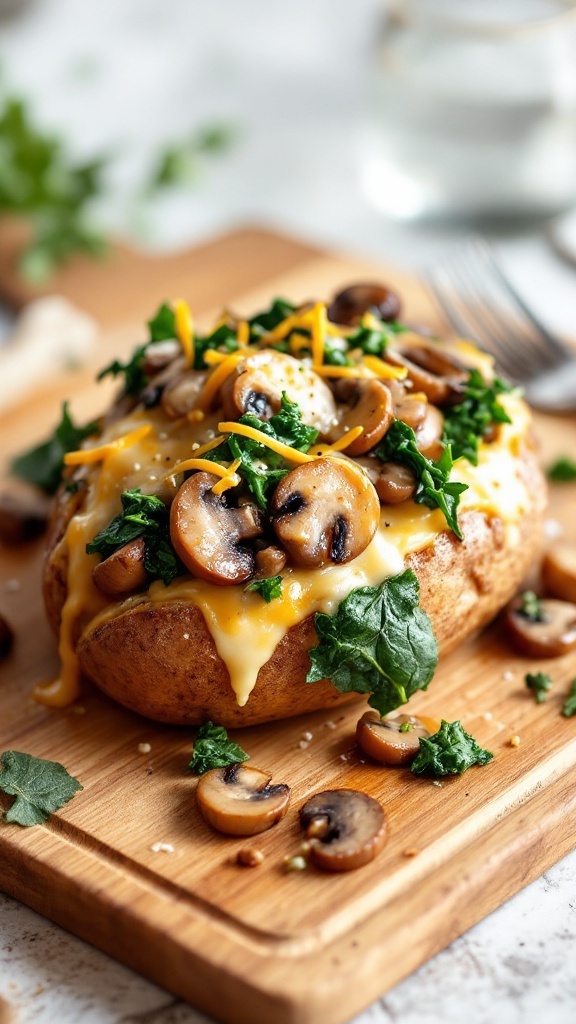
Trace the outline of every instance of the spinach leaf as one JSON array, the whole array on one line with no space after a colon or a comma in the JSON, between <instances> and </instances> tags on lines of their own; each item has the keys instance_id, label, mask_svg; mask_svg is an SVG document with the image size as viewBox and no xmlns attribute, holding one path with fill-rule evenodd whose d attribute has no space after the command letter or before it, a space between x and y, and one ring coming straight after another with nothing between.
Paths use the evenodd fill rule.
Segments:
<instances>
[{"instance_id":1,"label":"spinach leaf","mask_svg":"<svg viewBox=\"0 0 576 1024\"><path fill-rule=\"evenodd\" d=\"M199 728L194 744L193 757L189 765L189 769L199 775L215 768L225 767L243 762L249 759L249 755L238 745L229 740L226 729L220 726L214 726L210 720Z\"/></svg>"},{"instance_id":2,"label":"spinach leaf","mask_svg":"<svg viewBox=\"0 0 576 1024\"><path fill-rule=\"evenodd\" d=\"M488 434L495 423L511 423L510 418L498 400L499 395L509 392L512 388L496 376L491 384L487 384L478 370L472 369L462 401L455 405L444 410L444 443L451 446L454 460L464 457L475 466L478 461L478 444Z\"/></svg>"},{"instance_id":3,"label":"spinach leaf","mask_svg":"<svg viewBox=\"0 0 576 1024\"><path fill-rule=\"evenodd\" d=\"M567 482L576 481L576 461L567 456L563 456L558 458L555 462L551 464L547 471L547 475L549 479L555 482Z\"/></svg>"},{"instance_id":4,"label":"spinach leaf","mask_svg":"<svg viewBox=\"0 0 576 1024\"><path fill-rule=\"evenodd\" d=\"M571 717L576 715L576 677L571 684L568 696L563 706L563 715L566 717Z\"/></svg>"},{"instance_id":5,"label":"spinach leaf","mask_svg":"<svg viewBox=\"0 0 576 1024\"><path fill-rule=\"evenodd\" d=\"M268 603L275 599L280 597L282 593L282 575L274 576L258 580L254 580L247 585L244 589L250 592L257 592Z\"/></svg>"},{"instance_id":6,"label":"spinach leaf","mask_svg":"<svg viewBox=\"0 0 576 1024\"><path fill-rule=\"evenodd\" d=\"M340 603L334 616L318 612L314 618L319 644L309 651L311 665L306 681L311 683L329 678L340 692L371 693L369 703L383 715L404 703L417 689L426 689L434 674L438 658L438 649L429 618L419 604L419 583L412 569L385 580L379 587L356 588Z\"/></svg>"},{"instance_id":7,"label":"spinach leaf","mask_svg":"<svg viewBox=\"0 0 576 1024\"><path fill-rule=\"evenodd\" d=\"M99 431L98 423L92 422L83 427L77 427L73 422L68 411L68 402L63 402L61 420L50 439L14 459L11 465L11 470L14 475L38 487L50 496L55 493L60 484L64 467L64 456L67 452L77 450L85 438Z\"/></svg>"},{"instance_id":8,"label":"spinach leaf","mask_svg":"<svg viewBox=\"0 0 576 1024\"><path fill-rule=\"evenodd\" d=\"M548 692L553 686L552 680L549 675L542 672L538 672L534 674L528 672L525 676L525 684L527 688L533 691L537 703L541 703L545 702Z\"/></svg>"},{"instance_id":9,"label":"spinach leaf","mask_svg":"<svg viewBox=\"0 0 576 1024\"><path fill-rule=\"evenodd\" d=\"M124 492L121 496L122 512L112 519L110 523L87 544L86 549L88 554L98 553L104 559L135 538L142 536L145 544L144 567L152 579L161 579L167 587L175 577L186 571L176 554L170 542L169 525L169 511L161 500L153 495L142 494L138 488Z\"/></svg>"},{"instance_id":10,"label":"spinach leaf","mask_svg":"<svg viewBox=\"0 0 576 1024\"><path fill-rule=\"evenodd\" d=\"M272 300L268 309L257 314L248 321L251 331L251 336L258 337L262 336L262 334L270 332L284 320L295 312L297 307L285 299L277 297Z\"/></svg>"},{"instance_id":11,"label":"spinach leaf","mask_svg":"<svg viewBox=\"0 0 576 1024\"><path fill-rule=\"evenodd\" d=\"M408 466L415 475L417 484L414 500L431 508L437 507L441 509L450 528L461 541L462 537L457 518L457 511L460 495L468 487L464 483L450 482L449 478L453 465L452 451L448 446L437 461L430 460L419 451L414 430L402 421L397 419L391 425L379 447L375 449L375 454L383 461L394 461Z\"/></svg>"},{"instance_id":12,"label":"spinach leaf","mask_svg":"<svg viewBox=\"0 0 576 1024\"><path fill-rule=\"evenodd\" d=\"M149 342L154 343L177 338L174 309L166 302L163 302L151 319L146 322L149 329Z\"/></svg>"},{"instance_id":13,"label":"spinach leaf","mask_svg":"<svg viewBox=\"0 0 576 1024\"><path fill-rule=\"evenodd\" d=\"M420 749L411 766L412 773L419 775L430 775L438 777L453 774L461 774L475 764L483 766L490 762L494 755L490 752L480 747L473 737L465 731L459 721L449 723L442 719L440 730L428 738L419 738Z\"/></svg>"},{"instance_id":14,"label":"spinach leaf","mask_svg":"<svg viewBox=\"0 0 576 1024\"><path fill-rule=\"evenodd\" d=\"M35 757L28 754L9 750L0 755L0 791L17 798L4 815L4 820L8 823L15 823L25 827L44 823L51 813L61 808L83 787L76 779L71 776L61 764Z\"/></svg>"}]
</instances>

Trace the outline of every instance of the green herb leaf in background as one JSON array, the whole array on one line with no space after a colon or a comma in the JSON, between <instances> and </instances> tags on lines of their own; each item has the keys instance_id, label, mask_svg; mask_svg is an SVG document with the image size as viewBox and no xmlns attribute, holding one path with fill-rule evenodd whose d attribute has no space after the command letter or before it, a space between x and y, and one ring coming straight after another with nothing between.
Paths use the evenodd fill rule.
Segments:
<instances>
[{"instance_id":1,"label":"green herb leaf in background","mask_svg":"<svg viewBox=\"0 0 576 1024\"><path fill-rule=\"evenodd\" d=\"M576 677L571 684L568 696L563 706L563 715L566 717L571 717L576 715Z\"/></svg>"},{"instance_id":2,"label":"green herb leaf in background","mask_svg":"<svg viewBox=\"0 0 576 1024\"><path fill-rule=\"evenodd\" d=\"M418 689L426 689L434 674L438 658L438 649L429 617L419 605L419 583L412 570L408 570L387 579L378 587L356 588L341 602L333 615L319 613L315 614L315 627L319 643L309 653L311 664L306 681L310 683L329 678L340 692L372 693L368 703L383 715L403 704Z\"/></svg>"},{"instance_id":3,"label":"green herb leaf in background","mask_svg":"<svg viewBox=\"0 0 576 1024\"><path fill-rule=\"evenodd\" d=\"M77 450L85 438L100 431L98 425L94 422L82 427L75 426L68 411L68 403L64 402L62 408L62 417L52 437L46 441L14 459L11 465L11 472L16 476L38 487L46 493L51 495L55 493L60 484L64 467L64 456L67 452Z\"/></svg>"},{"instance_id":4,"label":"green herb leaf in background","mask_svg":"<svg viewBox=\"0 0 576 1024\"><path fill-rule=\"evenodd\" d=\"M230 148L236 134L230 125L215 124L201 128L189 138L169 145L159 154L153 167L146 188L148 194L193 183L198 179L205 160L221 154Z\"/></svg>"},{"instance_id":5,"label":"green herb leaf in background","mask_svg":"<svg viewBox=\"0 0 576 1024\"><path fill-rule=\"evenodd\" d=\"M161 500L153 495L142 494L138 488L124 492L121 496L122 512L117 516L86 545L87 554L100 554L103 560L132 540L142 536L145 544L144 565L151 579L161 579L165 586L169 585L175 577L186 571L177 556L170 542L169 525L169 511Z\"/></svg>"},{"instance_id":6,"label":"green herb leaf in background","mask_svg":"<svg viewBox=\"0 0 576 1024\"><path fill-rule=\"evenodd\" d=\"M541 601L534 591L529 590L522 593L522 601L517 613L532 622L544 622L544 616Z\"/></svg>"},{"instance_id":7,"label":"green herb leaf in background","mask_svg":"<svg viewBox=\"0 0 576 1024\"><path fill-rule=\"evenodd\" d=\"M229 740L226 729L220 726L215 726L209 720L199 728L194 744L193 757L189 765L189 769L196 774L200 775L212 769L225 767L243 762L249 759L249 755L237 744Z\"/></svg>"},{"instance_id":8,"label":"green herb leaf in background","mask_svg":"<svg viewBox=\"0 0 576 1024\"><path fill-rule=\"evenodd\" d=\"M415 475L417 484L414 501L432 508L439 507L443 513L449 526L458 538L463 539L457 518L457 510L461 493L467 489L467 484L449 481L453 463L451 450L448 446L438 460L434 461L424 456L419 450L413 429L397 418L391 425L379 447L375 449L375 454L383 461L394 461L408 466Z\"/></svg>"},{"instance_id":9,"label":"green herb leaf in background","mask_svg":"<svg viewBox=\"0 0 576 1024\"><path fill-rule=\"evenodd\" d=\"M569 482L576 481L576 461L566 455L558 458L555 462L551 464L547 471L548 478L554 482Z\"/></svg>"},{"instance_id":10,"label":"green herb leaf in background","mask_svg":"<svg viewBox=\"0 0 576 1024\"><path fill-rule=\"evenodd\" d=\"M259 593L262 598L268 603L275 599L280 597L282 593L282 575L274 576L258 580L254 580L245 587L246 591Z\"/></svg>"},{"instance_id":11,"label":"green herb leaf in background","mask_svg":"<svg viewBox=\"0 0 576 1024\"><path fill-rule=\"evenodd\" d=\"M510 418L498 400L499 395L510 392L511 387L497 377L488 385L478 370L472 369L462 401L443 410L444 416L444 443L451 446L453 460L463 457L476 466L478 461L478 444L488 434L494 424L511 422Z\"/></svg>"},{"instance_id":12,"label":"green herb leaf in background","mask_svg":"<svg viewBox=\"0 0 576 1024\"><path fill-rule=\"evenodd\" d=\"M40 824L46 821L50 814L65 805L78 791L83 789L80 783L70 775L61 764L35 757L28 754L9 750L0 755L0 792L16 797L15 801L4 815L4 820L8 823L15 823L25 827Z\"/></svg>"},{"instance_id":13,"label":"green herb leaf in background","mask_svg":"<svg viewBox=\"0 0 576 1024\"><path fill-rule=\"evenodd\" d=\"M525 686L533 692L537 703L541 703L545 702L548 692L553 686L552 680L549 675L541 672L533 674L528 672L525 677Z\"/></svg>"},{"instance_id":14,"label":"green herb leaf in background","mask_svg":"<svg viewBox=\"0 0 576 1024\"><path fill-rule=\"evenodd\" d=\"M471 735L466 732L459 721L449 723L442 719L440 730L428 738L419 738L420 749L411 766L412 773L419 775L430 775L436 777L454 774L461 774L474 765L484 766L492 760L494 755L480 746Z\"/></svg>"}]
</instances>

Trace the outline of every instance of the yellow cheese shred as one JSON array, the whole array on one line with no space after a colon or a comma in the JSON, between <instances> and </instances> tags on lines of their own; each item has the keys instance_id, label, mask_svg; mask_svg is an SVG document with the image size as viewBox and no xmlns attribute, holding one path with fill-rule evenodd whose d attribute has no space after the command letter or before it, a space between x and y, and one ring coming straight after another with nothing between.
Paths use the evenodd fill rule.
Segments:
<instances>
[{"instance_id":1,"label":"yellow cheese shred","mask_svg":"<svg viewBox=\"0 0 576 1024\"><path fill-rule=\"evenodd\" d=\"M174 302L174 309L176 333L183 349L187 366L191 368L194 364L195 349L194 340L193 318L188 304L185 300L179 299Z\"/></svg>"},{"instance_id":2,"label":"yellow cheese shred","mask_svg":"<svg viewBox=\"0 0 576 1024\"><path fill-rule=\"evenodd\" d=\"M146 424L110 442L91 448L82 449L66 453L64 457L64 465L73 466L98 462L103 460L109 456L137 443L149 434L152 430L152 424Z\"/></svg>"},{"instance_id":3,"label":"yellow cheese shred","mask_svg":"<svg viewBox=\"0 0 576 1024\"><path fill-rule=\"evenodd\" d=\"M319 366L323 364L327 319L326 306L322 303L316 303L311 312L312 356L313 366Z\"/></svg>"},{"instance_id":4,"label":"yellow cheese shred","mask_svg":"<svg viewBox=\"0 0 576 1024\"><path fill-rule=\"evenodd\" d=\"M374 372L377 377L385 379L396 379L401 380L407 377L407 368L402 366L398 367L394 366L375 356L367 355L363 357L363 365Z\"/></svg>"},{"instance_id":5,"label":"yellow cheese shred","mask_svg":"<svg viewBox=\"0 0 576 1024\"><path fill-rule=\"evenodd\" d=\"M294 462L298 464L302 464L313 461L313 457L305 453L299 451L281 442L250 426L230 421L226 421L218 423L218 430L223 433L233 433L241 435L268 447L279 454L288 461Z\"/></svg>"},{"instance_id":6,"label":"yellow cheese shred","mask_svg":"<svg viewBox=\"0 0 576 1024\"><path fill-rule=\"evenodd\" d=\"M194 470L208 472L221 477L227 476L229 472L229 468L218 463L201 458L191 458L177 464L166 474L166 479L189 470Z\"/></svg>"},{"instance_id":7,"label":"yellow cheese shred","mask_svg":"<svg viewBox=\"0 0 576 1024\"><path fill-rule=\"evenodd\" d=\"M234 370L240 361L246 358L246 349L242 348L228 355L213 371L208 378L205 384L196 406L206 413L209 410L221 386L226 379Z\"/></svg>"},{"instance_id":8,"label":"yellow cheese shred","mask_svg":"<svg viewBox=\"0 0 576 1024\"><path fill-rule=\"evenodd\" d=\"M238 459L229 465L226 475L212 487L212 492L217 495L219 495L227 490L237 486L241 483L241 479L236 471L241 463L241 459Z\"/></svg>"},{"instance_id":9,"label":"yellow cheese shred","mask_svg":"<svg viewBox=\"0 0 576 1024\"><path fill-rule=\"evenodd\" d=\"M237 342L239 346L244 347L248 345L250 337L250 325L245 319L238 322L237 331Z\"/></svg>"}]
</instances>

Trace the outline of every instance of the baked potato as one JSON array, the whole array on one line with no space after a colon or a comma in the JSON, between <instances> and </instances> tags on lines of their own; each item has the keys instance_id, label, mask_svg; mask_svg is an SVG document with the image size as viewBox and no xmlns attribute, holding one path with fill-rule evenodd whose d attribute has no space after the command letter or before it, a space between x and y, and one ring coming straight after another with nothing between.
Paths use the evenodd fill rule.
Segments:
<instances>
[{"instance_id":1,"label":"baked potato","mask_svg":"<svg viewBox=\"0 0 576 1024\"><path fill-rule=\"evenodd\" d=\"M537 459L528 410L519 396L494 377L491 361L467 342L444 343L389 323L377 298L383 288L356 285L331 301L298 308L279 300L247 322L225 314L210 335L194 338L186 305L163 306L151 324L151 338L125 366L116 362L106 371L125 375L123 391L94 434L66 456L63 483L55 498L44 571L44 596L49 619L60 640L63 678L43 695L48 703L63 704L75 698L78 669L121 704L154 720L193 725L209 719L228 728L256 724L358 699L351 685L333 685L339 674L306 684L311 649L319 645L315 614L335 615L349 594L368 587L374 594L383 583L411 569L419 583L421 608L428 614L441 655L491 620L516 591L540 545L546 487Z\"/></svg>"}]
</instances>

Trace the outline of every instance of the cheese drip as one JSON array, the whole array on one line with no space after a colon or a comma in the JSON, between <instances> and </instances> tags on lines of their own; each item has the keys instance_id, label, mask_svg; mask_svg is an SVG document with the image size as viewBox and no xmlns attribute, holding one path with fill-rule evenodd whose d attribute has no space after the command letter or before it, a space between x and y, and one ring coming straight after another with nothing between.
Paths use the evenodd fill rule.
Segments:
<instances>
[{"instance_id":1,"label":"cheese drip","mask_svg":"<svg viewBox=\"0 0 576 1024\"><path fill-rule=\"evenodd\" d=\"M167 428L158 410L146 410L146 420L153 423L154 432L127 449L108 455L100 471L92 474L84 510L71 521L66 540L70 554L69 593L63 616L61 651L68 665L59 681L43 691L40 699L60 707L74 698L73 642L77 620L90 630L146 599L158 605L179 601L199 607L218 652L225 663L239 706L246 705L260 669L269 659L287 630L318 610L331 614L354 587L379 585L384 579L402 570L405 557L433 545L438 535L447 529L442 511L407 501L395 506L383 506L378 533L364 552L347 565L308 570L287 568L283 573L282 595L268 604L257 594L247 592L243 586L218 587L194 578L176 580L166 588L158 581L145 593L112 604L105 600L92 583L91 572L97 558L85 555L85 545L119 512L121 492L137 486L147 493L158 493L166 471L191 453L194 444L207 442L219 419L209 414L204 421L178 427L178 431ZM530 505L530 497L518 463L518 454L531 422L529 410L517 396L505 395L501 399L513 422L499 426L497 440L479 445L479 463L476 468L463 459L456 463L451 477L469 485L461 497L461 510L478 510L501 519L510 542L515 536L517 524ZM134 427L134 415L124 423L114 425L116 435Z\"/></svg>"}]
</instances>

